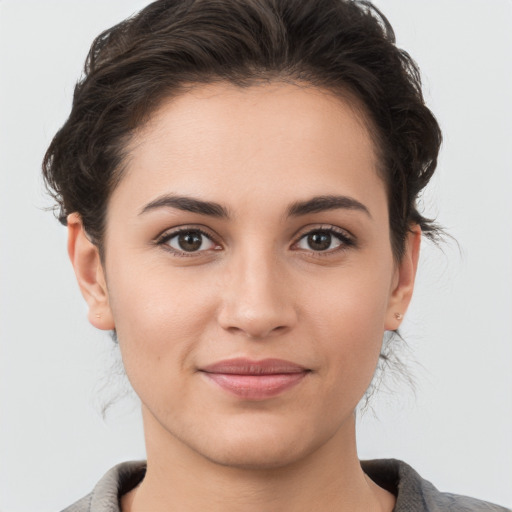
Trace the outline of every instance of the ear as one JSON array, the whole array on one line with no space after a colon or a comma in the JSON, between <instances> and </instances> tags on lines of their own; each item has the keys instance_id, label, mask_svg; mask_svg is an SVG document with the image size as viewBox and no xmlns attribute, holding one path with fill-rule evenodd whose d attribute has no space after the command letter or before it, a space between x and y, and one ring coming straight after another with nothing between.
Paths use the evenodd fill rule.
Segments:
<instances>
[{"instance_id":1,"label":"ear","mask_svg":"<svg viewBox=\"0 0 512 512\"><path fill-rule=\"evenodd\" d=\"M90 323L99 329L106 330L113 330L115 326L110 306L106 281L98 249L88 238L84 229L80 216L76 213L72 213L67 217L68 235L68 253L73 266L79 287L88 305L89 311L88 316Z\"/></svg>"},{"instance_id":2,"label":"ear","mask_svg":"<svg viewBox=\"0 0 512 512\"><path fill-rule=\"evenodd\" d=\"M421 228L417 225L412 225L408 234L406 241L405 251L401 261L397 265L393 281L390 298L386 315L385 330L394 330L398 329L411 300L412 296L420 252L421 238Z\"/></svg>"}]
</instances>

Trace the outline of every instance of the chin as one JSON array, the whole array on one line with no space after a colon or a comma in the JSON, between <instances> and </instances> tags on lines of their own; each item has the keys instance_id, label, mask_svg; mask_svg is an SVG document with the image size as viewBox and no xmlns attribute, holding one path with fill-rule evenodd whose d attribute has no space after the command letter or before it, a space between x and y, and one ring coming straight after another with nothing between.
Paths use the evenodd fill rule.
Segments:
<instances>
[{"instance_id":1,"label":"chin","mask_svg":"<svg viewBox=\"0 0 512 512\"><path fill-rule=\"evenodd\" d=\"M298 427L272 426L267 423L263 425L252 422L252 425L239 425L235 428L220 428L205 435L200 443L189 444L195 451L211 462L223 466L242 469L257 470L271 470L289 466L299 461L315 450L322 443L314 434Z\"/></svg>"},{"instance_id":2,"label":"chin","mask_svg":"<svg viewBox=\"0 0 512 512\"><path fill-rule=\"evenodd\" d=\"M280 443L279 450L274 443L269 443L265 440L260 440L251 442L230 444L229 446L220 446L210 450L205 449L202 455L210 461L218 465L232 468L252 470L273 470L289 466L300 460L306 455L305 450L297 450L297 447L290 446L288 443Z\"/></svg>"}]
</instances>

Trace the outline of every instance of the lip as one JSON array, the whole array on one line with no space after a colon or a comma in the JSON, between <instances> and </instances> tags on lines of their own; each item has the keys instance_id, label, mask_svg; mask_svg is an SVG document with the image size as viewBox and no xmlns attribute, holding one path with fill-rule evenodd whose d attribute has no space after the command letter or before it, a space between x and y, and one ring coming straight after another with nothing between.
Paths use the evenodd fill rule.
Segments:
<instances>
[{"instance_id":1,"label":"lip","mask_svg":"<svg viewBox=\"0 0 512 512\"><path fill-rule=\"evenodd\" d=\"M301 382L311 370L292 362L279 359L266 359L257 361L244 358L237 358L219 362L200 368L200 372L208 379L229 393L248 400L263 400L274 397L293 387Z\"/></svg>"}]
</instances>

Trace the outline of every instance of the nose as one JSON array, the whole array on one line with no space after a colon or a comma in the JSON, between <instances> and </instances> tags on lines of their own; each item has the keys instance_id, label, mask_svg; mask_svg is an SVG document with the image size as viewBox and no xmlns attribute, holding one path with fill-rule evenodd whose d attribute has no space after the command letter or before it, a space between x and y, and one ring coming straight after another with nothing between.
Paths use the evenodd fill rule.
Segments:
<instances>
[{"instance_id":1,"label":"nose","mask_svg":"<svg viewBox=\"0 0 512 512\"><path fill-rule=\"evenodd\" d=\"M222 301L218 315L218 320L221 327L229 332L242 335L252 339L261 339L289 331L297 323L297 314L293 299L293 293L291 284L287 274L275 258L252 252L252 254L240 257L235 261L230 262L229 269L223 284Z\"/></svg>"}]
</instances>

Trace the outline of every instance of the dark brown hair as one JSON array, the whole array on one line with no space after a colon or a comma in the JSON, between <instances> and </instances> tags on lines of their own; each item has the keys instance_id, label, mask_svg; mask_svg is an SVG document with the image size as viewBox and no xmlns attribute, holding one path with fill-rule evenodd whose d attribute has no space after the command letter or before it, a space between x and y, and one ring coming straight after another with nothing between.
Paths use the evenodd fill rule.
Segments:
<instances>
[{"instance_id":1,"label":"dark brown hair","mask_svg":"<svg viewBox=\"0 0 512 512\"><path fill-rule=\"evenodd\" d=\"M263 80L276 80L310 84L356 99L367 117L380 159L382 176L387 186L392 247L396 260L401 258L407 233L412 223L419 224L427 236L435 239L439 228L417 210L417 198L435 170L441 139L440 127L423 101L419 70L407 53L396 47L394 33L388 21L370 2L353 0L157 0L137 14L99 35L93 43L86 61L84 75L76 86L70 116L51 142L44 159L43 171L47 186L58 203L58 219L65 224L68 213L78 212L92 241L102 248L108 199L122 175L125 148L133 132L145 122L164 98L180 94L191 84L225 81L244 87Z\"/></svg>"}]
</instances>

